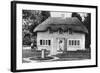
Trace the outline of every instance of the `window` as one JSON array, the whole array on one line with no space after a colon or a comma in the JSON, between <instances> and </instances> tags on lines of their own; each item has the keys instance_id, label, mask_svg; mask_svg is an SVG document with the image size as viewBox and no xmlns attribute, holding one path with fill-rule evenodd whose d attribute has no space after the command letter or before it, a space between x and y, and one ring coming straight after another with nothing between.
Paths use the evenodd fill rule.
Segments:
<instances>
[{"instance_id":1,"label":"window","mask_svg":"<svg viewBox=\"0 0 100 73\"><path fill-rule=\"evenodd\" d=\"M75 44L74 43L74 41L72 39L72 44L71 45Z\"/></svg>"},{"instance_id":2,"label":"window","mask_svg":"<svg viewBox=\"0 0 100 73\"><path fill-rule=\"evenodd\" d=\"M42 40L40 40L40 45L42 45Z\"/></svg>"},{"instance_id":3,"label":"window","mask_svg":"<svg viewBox=\"0 0 100 73\"><path fill-rule=\"evenodd\" d=\"M74 44L75 45L77 45L77 41L75 39Z\"/></svg>"},{"instance_id":4,"label":"window","mask_svg":"<svg viewBox=\"0 0 100 73\"><path fill-rule=\"evenodd\" d=\"M51 29L51 27L48 27L48 30L51 35L53 32Z\"/></svg>"},{"instance_id":5,"label":"window","mask_svg":"<svg viewBox=\"0 0 100 73\"><path fill-rule=\"evenodd\" d=\"M71 45L71 40L69 40L69 45Z\"/></svg>"},{"instance_id":6,"label":"window","mask_svg":"<svg viewBox=\"0 0 100 73\"><path fill-rule=\"evenodd\" d=\"M63 34L63 30L60 28L58 29L59 33L59 34Z\"/></svg>"},{"instance_id":7,"label":"window","mask_svg":"<svg viewBox=\"0 0 100 73\"><path fill-rule=\"evenodd\" d=\"M47 46L48 42L46 39L46 44Z\"/></svg>"},{"instance_id":8,"label":"window","mask_svg":"<svg viewBox=\"0 0 100 73\"><path fill-rule=\"evenodd\" d=\"M51 40L40 40L40 45L49 45L50 47L51 43Z\"/></svg>"},{"instance_id":9,"label":"window","mask_svg":"<svg viewBox=\"0 0 100 73\"><path fill-rule=\"evenodd\" d=\"M68 33L71 34L72 34L72 29L70 28L68 28Z\"/></svg>"},{"instance_id":10,"label":"window","mask_svg":"<svg viewBox=\"0 0 100 73\"><path fill-rule=\"evenodd\" d=\"M77 44L80 45L80 41L78 40Z\"/></svg>"},{"instance_id":11,"label":"window","mask_svg":"<svg viewBox=\"0 0 100 73\"><path fill-rule=\"evenodd\" d=\"M48 41L48 45L51 45L51 41L49 39Z\"/></svg>"},{"instance_id":12,"label":"window","mask_svg":"<svg viewBox=\"0 0 100 73\"><path fill-rule=\"evenodd\" d=\"M45 40L43 40L43 45L45 45Z\"/></svg>"},{"instance_id":13,"label":"window","mask_svg":"<svg viewBox=\"0 0 100 73\"><path fill-rule=\"evenodd\" d=\"M69 40L69 45L72 46L79 46L80 44L80 40Z\"/></svg>"}]
</instances>

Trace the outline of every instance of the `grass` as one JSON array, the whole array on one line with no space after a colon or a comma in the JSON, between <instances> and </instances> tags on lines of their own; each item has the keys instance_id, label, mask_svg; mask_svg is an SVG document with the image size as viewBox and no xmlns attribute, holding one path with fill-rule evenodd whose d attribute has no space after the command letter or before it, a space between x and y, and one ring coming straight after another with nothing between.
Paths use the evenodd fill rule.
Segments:
<instances>
[{"instance_id":1,"label":"grass","mask_svg":"<svg viewBox=\"0 0 100 73\"><path fill-rule=\"evenodd\" d=\"M56 56L60 58L75 58L86 59L90 59L91 58L90 53L90 51L68 51L70 52L65 52L62 54L57 54Z\"/></svg>"},{"instance_id":2,"label":"grass","mask_svg":"<svg viewBox=\"0 0 100 73\"><path fill-rule=\"evenodd\" d=\"M41 52L39 51L32 51L28 49L24 49L23 51L22 49L22 57L25 58L38 56L39 58L41 56Z\"/></svg>"},{"instance_id":3,"label":"grass","mask_svg":"<svg viewBox=\"0 0 100 73\"><path fill-rule=\"evenodd\" d=\"M23 58L34 57L41 57L41 51L32 50L28 49L23 49L22 52L22 56ZM46 55L50 53L46 52Z\"/></svg>"},{"instance_id":4,"label":"grass","mask_svg":"<svg viewBox=\"0 0 100 73\"><path fill-rule=\"evenodd\" d=\"M55 56L59 58L59 59L53 61L70 61L68 60L72 61L70 60L76 60L89 59L91 58L90 53L90 51L68 51L70 52L65 52L61 54L53 55ZM49 58L45 59L42 59L41 56L41 51L32 50L28 49L23 49L22 52L22 58L27 58L32 57L29 59L34 60L46 60ZM23 60L23 63L30 63L27 61ZM46 55L48 54L47 52Z\"/></svg>"},{"instance_id":5,"label":"grass","mask_svg":"<svg viewBox=\"0 0 100 73\"><path fill-rule=\"evenodd\" d=\"M28 63L30 62L22 59L22 62L24 63Z\"/></svg>"}]
</instances>

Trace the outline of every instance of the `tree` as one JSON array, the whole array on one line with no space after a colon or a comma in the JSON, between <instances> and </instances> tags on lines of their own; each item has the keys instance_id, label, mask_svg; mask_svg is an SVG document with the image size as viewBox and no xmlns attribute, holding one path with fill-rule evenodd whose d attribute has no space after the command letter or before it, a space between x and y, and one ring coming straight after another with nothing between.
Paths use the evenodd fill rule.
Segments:
<instances>
[{"instance_id":1,"label":"tree","mask_svg":"<svg viewBox=\"0 0 100 73\"><path fill-rule=\"evenodd\" d=\"M27 39L31 39L33 36L33 38L36 37L36 33L33 33L34 28L48 18L50 15L49 11L45 11L33 10L24 10L22 11L23 17L22 15L23 21L22 29L23 33L23 41L24 43ZM28 41L29 43L32 41ZM26 42L25 44L27 45ZM28 35L28 36L27 37L27 35ZM35 40L36 40L36 39L35 38Z\"/></svg>"},{"instance_id":2,"label":"tree","mask_svg":"<svg viewBox=\"0 0 100 73\"><path fill-rule=\"evenodd\" d=\"M87 16L81 16L79 13L74 13L76 12L72 13L72 17L77 17L81 22L82 21L82 22L84 26L88 29L88 34L86 34L86 39L85 44L86 46L84 47L89 48L90 48L91 40L91 15L92 14L88 13L85 15ZM82 17L84 18L84 20L83 22L82 19Z\"/></svg>"},{"instance_id":3,"label":"tree","mask_svg":"<svg viewBox=\"0 0 100 73\"><path fill-rule=\"evenodd\" d=\"M48 11L43 11L41 12L42 18L42 22L47 19L50 15L50 12Z\"/></svg>"},{"instance_id":4,"label":"tree","mask_svg":"<svg viewBox=\"0 0 100 73\"><path fill-rule=\"evenodd\" d=\"M76 17L81 21L82 21L82 17L80 16L81 15L75 12L73 12L72 15L72 17Z\"/></svg>"},{"instance_id":5,"label":"tree","mask_svg":"<svg viewBox=\"0 0 100 73\"><path fill-rule=\"evenodd\" d=\"M89 13L88 12L87 17L86 16L84 21L83 22L84 26L85 25L88 30L88 34L86 34L86 47L89 48L91 43L91 14Z\"/></svg>"}]
</instances>

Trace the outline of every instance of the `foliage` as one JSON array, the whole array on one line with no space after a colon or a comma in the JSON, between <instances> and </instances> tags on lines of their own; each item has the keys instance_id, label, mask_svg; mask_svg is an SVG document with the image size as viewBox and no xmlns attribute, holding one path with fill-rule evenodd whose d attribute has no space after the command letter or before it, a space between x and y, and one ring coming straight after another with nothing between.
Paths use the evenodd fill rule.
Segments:
<instances>
[{"instance_id":1,"label":"foliage","mask_svg":"<svg viewBox=\"0 0 100 73\"><path fill-rule=\"evenodd\" d=\"M82 19L80 15L80 14L73 12L72 15L72 17L77 17L81 22L82 20Z\"/></svg>"},{"instance_id":2,"label":"foliage","mask_svg":"<svg viewBox=\"0 0 100 73\"><path fill-rule=\"evenodd\" d=\"M83 23L86 27L88 30L88 34L86 34L86 42L85 40L86 44L85 44L87 48L90 48L91 40L91 14L89 13L88 12L87 17L85 17L85 19Z\"/></svg>"},{"instance_id":3,"label":"foliage","mask_svg":"<svg viewBox=\"0 0 100 73\"><path fill-rule=\"evenodd\" d=\"M34 28L46 19L50 16L50 13L47 11L31 10L23 10L22 13L23 17L22 15L22 23L23 21L22 28L22 35L23 41L23 45L30 45L32 41L31 41L32 36L33 37L33 39L32 40L36 41L36 38L34 40L34 36L35 38L36 36L36 33L33 32Z\"/></svg>"},{"instance_id":4,"label":"foliage","mask_svg":"<svg viewBox=\"0 0 100 73\"><path fill-rule=\"evenodd\" d=\"M88 34L86 34L86 38L85 43L86 47L85 45L86 48L90 48L91 40L91 14L89 13L85 14L87 15L83 17L84 19L84 21L82 21L82 16L78 13L74 13L76 12L72 13L72 17L77 17L85 26L88 30Z\"/></svg>"}]
</instances>

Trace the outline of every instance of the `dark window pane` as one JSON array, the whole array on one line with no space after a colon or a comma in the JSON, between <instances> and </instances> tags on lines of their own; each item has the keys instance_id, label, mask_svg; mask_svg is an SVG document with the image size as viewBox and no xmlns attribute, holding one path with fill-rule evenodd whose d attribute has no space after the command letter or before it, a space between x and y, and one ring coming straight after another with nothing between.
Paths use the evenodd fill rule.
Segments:
<instances>
[{"instance_id":1,"label":"dark window pane","mask_svg":"<svg viewBox=\"0 0 100 73\"><path fill-rule=\"evenodd\" d=\"M69 40L69 45L71 45L71 40Z\"/></svg>"},{"instance_id":2,"label":"dark window pane","mask_svg":"<svg viewBox=\"0 0 100 73\"><path fill-rule=\"evenodd\" d=\"M48 41L48 45L51 45L51 41L49 39Z\"/></svg>"},{"instance_id":3,"label":"dark window pane","mask_svg":"<svg viewBox=\"0 0 100 73\"><path fill-rule=\"evenodd\" d=\"M69 28L68 29L69 34L72 34L72 30L73 29Z\"/></svg>"},{"instance_id":4,"label":"dark window pane","mask_svg":"<svg viewBox=\"0 0 100 73\"><path fill-rule=\"evenodd\" d=\"M63 31L60 27L58 30L60 35L61 33L62 35Z\"/></svg>"},{"instance_id":5,"label":"dark window pane","mask_svg":"<svg viewBox=\"0 0 100 73\"><path fill-rule=\"evenodd\" d=\"M43 45L45 45L45 40L43 40Z\"/></svg>"},{"instance_id":6,"label":"dark window pane","mask_svg":"<svg viewBox=\"0 0 100 73\"><path fill-rule=\"evenodd\" d=\"M48 40L46 40L46 45L48 45Z\"/></svg>"},{"instance_id":7,"label":"dark window pane","mask_svg":"<svg viewBox=\"0 0 100 73\"><path fill-rule=\"evenodd\" d=\"M77 44L78 45L80 45L80 41L78 39Z\"/></svg>"},{"instance_id":8,"label":"dark window pane","mask_svg":"<svg viewBox=\"0 0 100 73\"><path fill-rule=\"evenodd\" d=\"M42 40L40 40L40 45L42 45Z\"/></svg>"},{"instance_id":9,"label":"dark window pane","mask_svg":"<svg viewBox=\"0 0 100 73\"><path fill-rule=\"evenodd\" d=\"M74 45L78 45L76 43L77 41L75 39L74 44Z\"/></svg>"},{"instance_id":10,"label":"dark window pane","mask_svg":"<svg viewBox=\"0 0 100 73\"><path fill-rule=\"evenodd\" d=\"M72 39L72 44L73 46L74 42Z\"/></svg>"}]
</instances>

